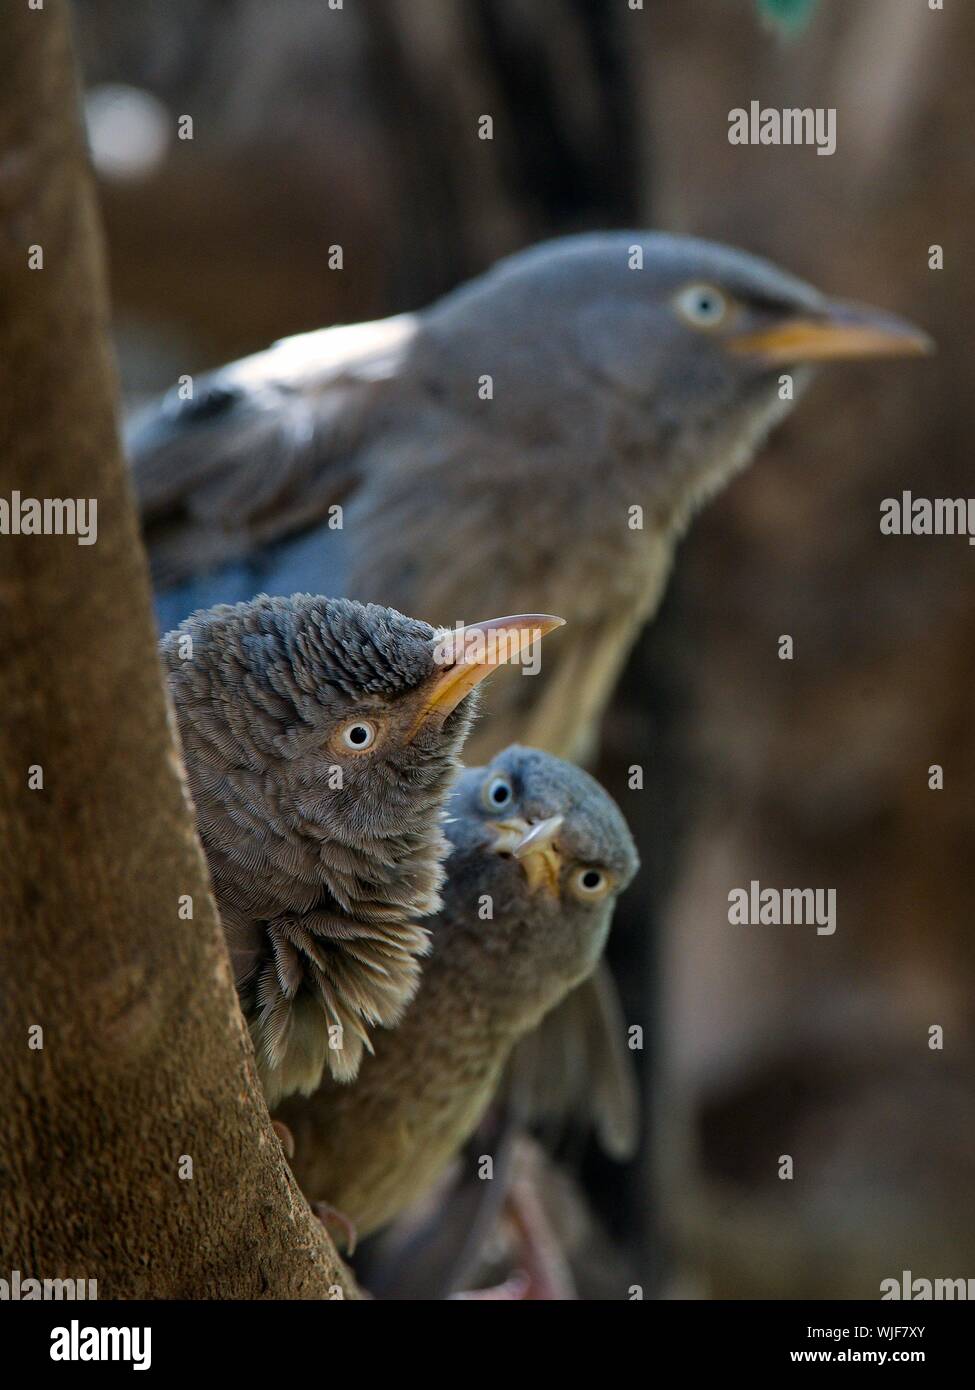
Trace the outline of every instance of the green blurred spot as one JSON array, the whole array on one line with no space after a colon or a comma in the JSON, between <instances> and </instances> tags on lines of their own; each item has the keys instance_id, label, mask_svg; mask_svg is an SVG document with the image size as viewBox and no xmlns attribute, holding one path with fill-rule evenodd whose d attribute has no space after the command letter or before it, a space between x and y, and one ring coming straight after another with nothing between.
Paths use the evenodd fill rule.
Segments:
<instances>
[{"instance_id":1,"label":"green blurred spot","mask_svg":"<svg viewBox=\"0 0 975 1390\"><path fill-rule=\"evenodd\" d=\"M819 0L756 0L759 13L766 26L778 29L792 36L798 35L807 25Z\"/></svg>"}]
</instances>

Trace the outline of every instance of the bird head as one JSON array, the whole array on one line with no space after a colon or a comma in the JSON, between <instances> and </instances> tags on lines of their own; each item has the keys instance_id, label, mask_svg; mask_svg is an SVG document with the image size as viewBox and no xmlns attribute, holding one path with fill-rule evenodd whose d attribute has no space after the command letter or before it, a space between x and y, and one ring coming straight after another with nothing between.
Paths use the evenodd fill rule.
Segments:
<instances>
[{"instance_id":1,"label":"bird head","mask_svg":"<svg viewBox=\"0 0 975 1390\"><path fill-rule=\"evenodd\" d=\"M505 750L486 767L464 770L449 800L447 832L452 845L445 896L445 919L461 924L468 941L492 957L505 956L507 967L501 974L506 992L517 992L519 979L533 1008L542 1013L593 970L604 947L616 899L634 878L639 862L631 834L615 802L587 772L547 753L515 745ZM485 901L490 904L490 916L484 916Z\"/></svg>"},{"instance_id":2,"label":"bird head","mask_svg":"<svg viewBox=\"0 0 975 1390\"><path fill-rule=\"evenodd\" d=\"M381 606L296 594L289 599L265 597L194 614L162 641L204 845L253 865L295 840L315 846L312 881L304 883L296 861L293 881L276 889L313 898L323 878L340 908L356 916L384 920L394 911L430 912L436 908L443 845L440 813L474 714L479 684L495 669L562 621L543 615L521 615L472 624L448 633Z\"/></svg>"},{"instance_id":3,"label":"bird head","mask_svg":"<svg viewBox=\"0 0 975 1390\"><path fill-rule=\"evenodd\" d=\"M268 1101L317 1087L326 1064L341 1081L355 1076L373 1024L394 1025L415 991L429 936L416 921L439 908L444 856L443 808L482 679L562 620L533 614L494 620L443 632L384 607L297 594L197 612L161 641L199 827ZM341 1045L334 1049L327 1031L333 1023L341 1027Z\"/></svg>"},{"instance_id":4,"label":"bird head","mask_svg":"<svg viewBox=\"0 0 975 1390\"><path fill-rule=\"evenodd\" d=\"M441 372L494 373L493 398L484 404L514 437L529 437L542 446L555 427L589 461L623 453L641 461L678 506L706 495L749 459L769 428L792 406L818 364L860 358L911 356L931 351L931 340L915 326L887 312L830 298L767 261L726 246L686 236L623 231L566 237L516 254L445 299L428 316L428 333L441 350Z\"/></svg>"}]
</instances>

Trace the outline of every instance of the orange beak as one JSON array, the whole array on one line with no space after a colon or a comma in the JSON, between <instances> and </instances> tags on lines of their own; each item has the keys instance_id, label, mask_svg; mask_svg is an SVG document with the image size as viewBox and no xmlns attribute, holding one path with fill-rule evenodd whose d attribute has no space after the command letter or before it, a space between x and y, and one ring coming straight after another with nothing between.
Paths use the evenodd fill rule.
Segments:
<instances>
[{"instance_id":1,"label":"orange beak","mask_svg":"<svg viewBox=\"0 0 975 1390\"><path fill-rule=\"evenodd\" d=\"M924 332L906 320L870 307L841 301L829 302L821 314L799 314L769 328L729 338L728 347L735 354L757 358L771 366L835 360L927 355L934 350L933 340Z\"/></svg>"},{"instance_id":2,"label":"orange beak","mask_svg":"<svg viewBox=\"0 0 975 1390\"><path fill-rule=\"evenodd\" d=\"M515 662L519 656L549 632L564 625L563 618L542 614L522 614L475 623L437 636L435 648L439 669L431 679L409 737L413 736L431 717L445 719L468 694L498 667Z\"/></svg>"},{"instance_id":3,"label":"orange beak","mask_svg":"<svg viewBox=\"0 0 975 1390\"><path fill-rule=\"evenodd\" d=\"M519 816L503 821L488 822L497 837L490 847L496 853L509 854L519 862L525 875L530 893L535 893L541 888L554 897L558 895L562 861L562 856L556 845L557 836L564 823L565 817L559 814L531 824Z\"/></svg>"}]
</instances>

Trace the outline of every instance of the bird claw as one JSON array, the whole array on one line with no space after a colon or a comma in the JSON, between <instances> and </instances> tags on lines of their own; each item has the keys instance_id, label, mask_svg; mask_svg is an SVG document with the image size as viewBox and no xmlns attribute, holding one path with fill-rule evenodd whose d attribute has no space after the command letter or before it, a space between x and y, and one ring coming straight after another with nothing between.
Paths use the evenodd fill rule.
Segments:
<instances>
[{"instance_id":1,"label":"bird claw","mask_svg":"<svg viewBox=\"0 0 975 1390\"><path fill-rule=\"evenodd\" d=\"M271 1125L282 1145L286 1158L290 1161L295 1157L295 1144L294 1137L288 1126L281 1121L272 1120Z\"/></svg>"},{"instance_id":2,"label":"bird claw","mask_svg":"<svg viewBox=\"0 0 975 1390\"><path fill-rule=\"evenodd\" d=\"M524 1301L530 1298L531 1282L527 1274L518 1270L502 1283L482 1289L455 1292L447 1297L449 1301Z\"/></svg>"},{"instance_id":3,"label":"bird claw","mask_svg":"<svg viewBox=\"0 0 975 1390\"><path fill-rule=\"evenodd\" d=\"M341 1211L324 1201L318 1201L310 1203L312 1211L325 1227L329 1234L333 1235L333 1228L338 1227L344 1237L345 1253L348 1257L354 1254L357 1242L357 1229L353 1221Z\"/></svg>"}]
</instances>

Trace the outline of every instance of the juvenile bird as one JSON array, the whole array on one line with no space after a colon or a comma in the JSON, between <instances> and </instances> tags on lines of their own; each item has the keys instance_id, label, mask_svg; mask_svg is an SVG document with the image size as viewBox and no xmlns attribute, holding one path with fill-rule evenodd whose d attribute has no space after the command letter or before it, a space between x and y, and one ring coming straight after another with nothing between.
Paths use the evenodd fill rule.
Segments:
<instances>
[{"instance_id":1,"label":"juvenile bird","mask_svg":"<svg viewBox=\"0 0 975 1390\"><path fill-rule=\"evenodd\" d=\"M443 809L473 715L473 690L498 664L513 658L562 620L523 614L444 632L389 608L298 594L289 599L267 597L194 614L160 641L202 841L268 1103L318 1086L326 1066L340 1082L355 1077L373 1025L395 1025L415 990L430 938L418 920L438 910L444 852Z\"/></svg>"},{"instance_id":2,"label":"juvenile bird","mask_svg":"<svg viewBox=\"0 0 975 1390\"><path fill-rule=\"evenodd\" d=\"M540 607L563 614L572 625L537 681L499 680L470 751L480 761L515 740L577 758L585 753L630 647L661 598L677 542L697 508L748 463L772 426L789 411L820 361L924 352L930 341L913 326L880 311L837 302L764 260L690 237L630 231L571 236L516 254L420 313L297 336L196 382L192 401L173 393L133 422L127 439L164 620L175 622L193 607L309 588L393 605L435 623L453 623L475 594L494 612Z\"/></svg>"},{"instance_id":3,"label":"juvenile bird","mask_svg":"<svg viewBox=\"0 0 975 1390\"><path fill-rule=\"evenodd\" d=\"M364 1058L355 1083L342 1087L327 1079L310 1099L292 1098L278 1114L295 1140L292 1166L305 1194L340 1211L364 1235L385 1224L429 1188L478 1123L493 1096L512 1046L595 968L605 944L616 899L634 877L639 859L618 806L586 772L539 751L513 746L485 767L464 771L450 800L447 830L453 848L448 860L443 910L431 925L432 947L417 994L396 1030L376 1036L374 1055Z\"/></svg>"}]
</instances>

